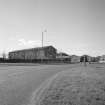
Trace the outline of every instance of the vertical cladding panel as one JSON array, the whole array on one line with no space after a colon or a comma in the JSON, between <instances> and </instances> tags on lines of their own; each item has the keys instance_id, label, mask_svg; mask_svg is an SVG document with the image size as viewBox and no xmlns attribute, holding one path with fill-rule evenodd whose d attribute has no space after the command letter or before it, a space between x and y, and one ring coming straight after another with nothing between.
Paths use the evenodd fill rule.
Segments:
<instances>
[{"instance_id":1,"label":"vertical cladding panel","mask_svg":"<svg viewBox=\"0 0 105 105\"><path fill-rule=\"evenodd\" d=\"M17 59L18 59L17 56L18 58L17 54L19 53L15 52L14 53L14 58Z\"/></svg>"},{"instance_id":2,"label":"vertical cladding panel","mask_svg":"<svg viewBox=\"0 0 105 105\"><path fill-rule=\"evenodd\" d=\"M30 59L35 59L35 55L34 50L30 50Z\"/></svg>"},{"instance_id":3,"label":"vertical cladding panel","mask_svg":"<svg viewBox=\"0 0 105 105\"><path fill-rule=\"evenodd\" d=\"M27 59L25 60L30 59L30 52L29 51L25 51L25 59Z\"/></svg>"},{"instance_id":4,"label":"vertical cladding panel","mask_svg":"<svg viewBox=\"0 0 105 105\"><path fill-rule=\"evenodd\" d=\"M24 59L24 51L18 51L20 52L16 52L16 58L19 59Z\"/></svg>"},{"instance_id":5,"label":"vertical cladding panel","mask_svg":"<svg viewBox=\"0 0 105 105\"><path fill-rule=\"evenodd\" d=\"M30 52L29 51L25 51L25 58L26 60L30 59Z\"/></svg>"},{"instance_id":6,"label":"vertical cladding panel","mask_svg":"<svg viewBox=\"0 0 105 105\"><path fill-rule=\"evenodd\" d=\"M16 52L16 59L24 59L24 55L25 57L24 52L25 51L18 51L20 52Z\"/></svg>"},{"instance_id":7,"label":"vertical cladding panel","mask_svg":"<svg viewBox=\"0 0 105 105\"><path fill-rule=\"evenodd\" d=\"M34 49L33 52L33 56L35 60L37 57L37 52L39 51Z\"/></svg>"},{"instance_id":8,"label":"vertical cladding panel","mask_svg":"<svg viewBox=\"0 0 105 105\"><path fill-rule=\"evenodd\" d=\"M25 51L25 59L27 60L28 59L29 60L36 59L36 52L37 54L36 50L32 49L33 50L29 50Z\"/></svg>"},{"instance_id":9,"label":"vertical cladding panel","mask_svg":"<svg viewBox=\"0 0 105 105\"><path fill-rule=\"evenodd\" d=\"M50 60L49 52L49 48L46 48L45 51L45 55L47 59L49 58Z\"/></svg>"},{"instance_id":10,"label":"vertical cladding panel","mask_svg":"<svg viewBox=\"0 0 105 105\"><path fill-rule=\"evenodd\" d=\"M13 59L15 58L15 53L10 53L10 58Z\"/></svg>"},{"instance_id":11,"label":"vertical cladding panel","mask_svg":"<svg viewBox=\"0 0 105 105\"><path fill-rule=\"evenodd\" d=\"M25 54L25 59L28 60L34 59L35 58L34 53L34 51L32 50L26 50L24 56Z\"/></svg>"},{"instance_id":12,"label":"vertical cladding panel","mask_svg":"<svg viewBox=\"0 0 105 105\"><path fill-rule=\"evenodd\" d=\"M37 59L37 54L38 50L34 49L33 50L34 59Z\"/></svg>"},{"instance_id":13,"label":"vertical cladding panel","mask_svg":"<svg viewBox=\"0 0 105 105\"><path fill-rule=\"evenodd\" d=\"M14 51L13 55L13 59L16 59L16 53Z\"/></svg>"},{"instance_id":14,"label":"vertical cladding panel","mask_svg":"<svg viewBox=\"0 0 105 105\"><path fill-rule=\"evenodd\" d=\"M36 49L36 59L40 58L39 57L39 51L40 53L39 49Z\"/></svg>"},{"instance_id":15,"label":"vertical cladding panel","mask_svg":"<svg viewBox=\"0 0 105 105\"><path fill-rule=\"evenodd\" d=\"M26 61L27 59L31 59L31 52L28 50L26 50L25 53L25 57Z\"/></svg>"},{"instance_id":16,"label":"vertical cladding panel","mask_svg":"<svg viewBox=\"0 0 105 105\"><path fill-rule=\"evenodd\" d=\"M48 47L47 49L46 47L46 53L45 54L47 58L52 59L56 58L56 49L52 47Z\"/></svg>"},{"instance_id":17,"label":"vertical cladding panel","mask_svg":"<svg viewBox=\"0 0 105 105\"><path fill-rule=\"evenodd\" d=\"M44 49L39 49L37 53L37 59L43 59L41 58L45 59L45 53Z\"/></svg>"},{"instance_id":18,"label":"vertical cladding panel","mask_svg":"<svg viewBox=\"0 0 105 105\"><path fill-rule=\"evenodd\" d=\"M19 53L15 52L14 53L14 59L17 59L17 54Z\"/></svg>"}]
</instances>

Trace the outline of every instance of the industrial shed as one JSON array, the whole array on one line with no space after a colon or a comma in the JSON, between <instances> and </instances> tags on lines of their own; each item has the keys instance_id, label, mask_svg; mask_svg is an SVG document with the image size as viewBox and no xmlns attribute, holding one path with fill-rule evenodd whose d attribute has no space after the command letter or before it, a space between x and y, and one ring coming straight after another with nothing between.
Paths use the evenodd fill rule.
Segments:
<instances>
[{"instance_id":1,"label":"industrial shed","mask_svg":"<svg viewBox=\"0 0 105 105\"><path fill-rule=\"evenodd\" d=\"M28 49L20 50L9 52L9 59L14 59L27 60L42 59L55 59L56 57L56 49L52 46L46 46L44 47L40 47Z\"/></svg>"}]
</instances>

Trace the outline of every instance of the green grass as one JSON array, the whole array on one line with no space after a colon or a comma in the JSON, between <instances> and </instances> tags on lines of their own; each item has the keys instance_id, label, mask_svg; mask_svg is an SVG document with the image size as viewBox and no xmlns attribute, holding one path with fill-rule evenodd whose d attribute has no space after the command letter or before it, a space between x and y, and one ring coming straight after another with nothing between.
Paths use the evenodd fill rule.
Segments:
<instances>
[{"instance_id":1,"label":"green grass","mask_svg":"<svg viewBox=\"0 0 105 105\"><path fill-rule=\"evenodd\" d=\"M61 72L56 75L52 78L46 81L40 87L33 95L30 105L105 105L105 69L97 69L99 68L93 69L89 67L80 67L78 68L77 68L66 71Z\"/></svg>"}]
</instances>

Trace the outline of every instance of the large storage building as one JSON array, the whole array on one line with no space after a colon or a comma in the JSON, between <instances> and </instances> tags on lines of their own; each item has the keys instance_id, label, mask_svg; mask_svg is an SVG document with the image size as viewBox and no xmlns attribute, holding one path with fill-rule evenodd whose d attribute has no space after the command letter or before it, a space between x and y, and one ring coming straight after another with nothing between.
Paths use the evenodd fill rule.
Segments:
<instances>
[{"instance_id":1,"label":"large storage building","mask_svg":"<svg viewBox=\"0 0 105 105\"><path fill-rule=\"evenodd\" d=\"M55 48L52 46L44 46L46 47L41 47L28 49L20 50L9 52L9 59L15 59L26 60L41 59L55 59L56 57L56 52L57 52Z\"/></svg>"}]
</instances>

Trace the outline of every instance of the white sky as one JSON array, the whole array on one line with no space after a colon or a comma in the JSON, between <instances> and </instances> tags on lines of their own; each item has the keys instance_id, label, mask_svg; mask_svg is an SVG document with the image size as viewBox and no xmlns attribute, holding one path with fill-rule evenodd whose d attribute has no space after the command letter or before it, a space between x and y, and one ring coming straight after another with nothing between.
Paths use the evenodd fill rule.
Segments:
<instances>
[{"instance_id":1,"label":"white sky","mask_svg":"<svg viewBox=\"0 0 105 105\"><path fill-rule=\"evenodd\" d=\"M60 51L67 52L65 53L79 55L88 54L94 56L105 54L105 0L0 0L0 53L9 51L14 50L27 48L41 46L41 31L47 29L47 32L44 32L44 45L52 45L58 49Z\"/></svg>"}]
</instances>

